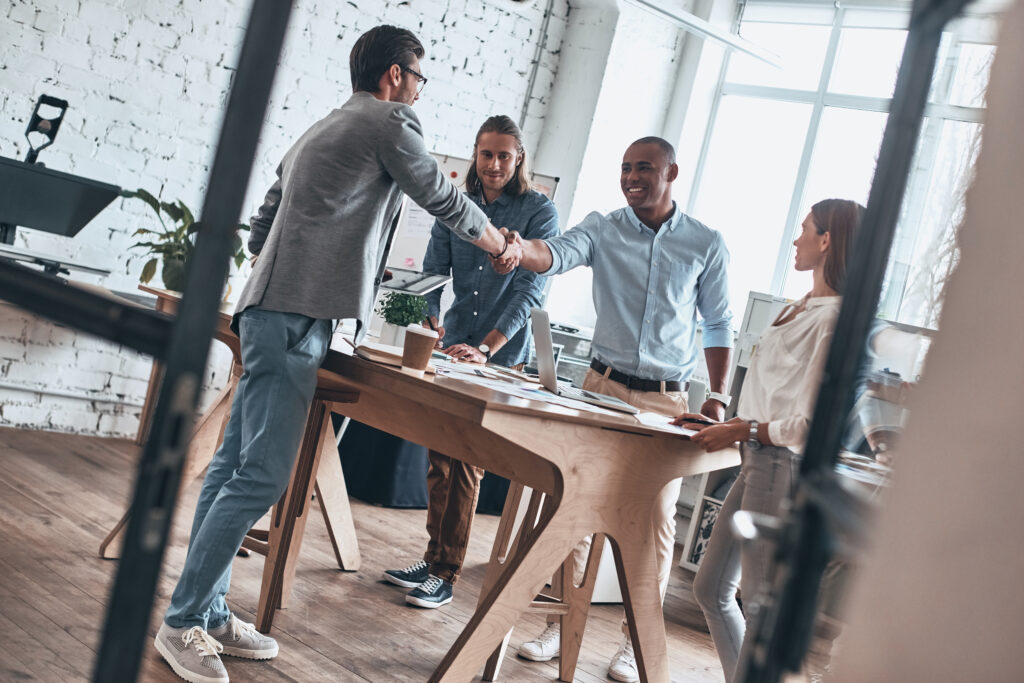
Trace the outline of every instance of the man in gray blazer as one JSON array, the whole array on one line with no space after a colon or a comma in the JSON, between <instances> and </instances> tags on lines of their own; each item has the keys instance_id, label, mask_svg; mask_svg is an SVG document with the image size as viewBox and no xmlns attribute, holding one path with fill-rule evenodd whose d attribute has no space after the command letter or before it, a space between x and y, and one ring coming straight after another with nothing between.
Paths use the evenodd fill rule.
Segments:
<instances>
[{"instance_id":1,"label":"man in gray blazer","mask_svg":"<svg viewBox=\"0 0 1024 683\"><path fill-rule=\"evenodd\" d=\"M504 259L507 242L482 211L443 176L424 144L420 124L411 108L426 80L421 73L422 45L410 31L381 25L361 36L349 54L353 97L303 134L280 162L278 177L252 224L249 248L259 259L242 293L232 324L240 336L244 371L237 388L223 442L210 465L198 502L186 562L154 644L178 676L190 681L228 681L219 653L252 659L270 659L279 652L276 641L235 617L224 602L230 583L231 563L247 531L278 500L287 485L316 383L316 373L328 349L336 319L355 318L358 338L363 336L391 242L403 191L462 239L490 253L495 259Z\"/></svg>"}]
</instances>

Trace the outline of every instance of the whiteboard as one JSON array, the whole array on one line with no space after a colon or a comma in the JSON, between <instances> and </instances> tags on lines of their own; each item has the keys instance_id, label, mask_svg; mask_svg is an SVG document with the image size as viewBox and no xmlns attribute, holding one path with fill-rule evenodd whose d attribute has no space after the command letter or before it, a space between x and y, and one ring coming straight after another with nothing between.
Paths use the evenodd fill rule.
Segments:
<instances>
[{"instance_id":1,"label":"whiteboard","mask_svg":"<svg viewBox=\"0 0 1024 683\"><path fill-rule=\"evenodd\" d=\"M406 197L403 202L398 227L388 259L388 266L420 270L435 218ZM460 191L464 190L465 180L471 161L468 159L432 153L441 170ZM553 200L559 178L540 174L532 174L531 181L535 190Z\"/></svg>"}]
</instances>

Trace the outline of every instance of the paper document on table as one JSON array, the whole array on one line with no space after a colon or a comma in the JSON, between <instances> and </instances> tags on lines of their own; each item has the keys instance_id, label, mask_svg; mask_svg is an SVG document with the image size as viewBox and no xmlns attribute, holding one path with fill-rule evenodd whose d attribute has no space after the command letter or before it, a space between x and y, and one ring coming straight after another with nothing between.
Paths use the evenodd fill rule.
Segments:
<instances>
[{"instance_id":1,"label":"paper document on table","mask_svg":"<svg viewBox=\"0 0 1024 683\"><path fill-rule=\"evenodd\" d=\"M462 362L451 360L438 361L437 365L443 374L465 376L485 377L499 381L508 381L501 374L487 366L481 364L468 362Z\"/></svg>"},{"instance_id":2,"label":"paper document on table","mask_svg":"<svg viewBox=\"0 0 1024 683\"><path fill-rule=\"evenodd\" d=\"M690 429L680 426L670 424L673 417L650 412L641 412L635 415L635 416L640 423L646 426L670 432L677 433L689 437L697 434L697 430Z\"/></svg>"},{"instance_id":3,"label":"paper document on table","mask_svg":"<svg viewBox=\"0 0 1024 683\"><path fill-rule=\"evenodd\" d=\"M581 411L606 415L619 415L619 413L601 408L597 406L568 398L555 395L534 385L504 378L500 379L493 379L486 374L487 369L478 365L475 369L470 367L468 372L464 367L454 372L448 363L439 368L438 372L451 379L465 382L485 387L498 392L524 399L545 402ZM466 366L471 364L458 364Z\"/></svg>"}]
</instances>

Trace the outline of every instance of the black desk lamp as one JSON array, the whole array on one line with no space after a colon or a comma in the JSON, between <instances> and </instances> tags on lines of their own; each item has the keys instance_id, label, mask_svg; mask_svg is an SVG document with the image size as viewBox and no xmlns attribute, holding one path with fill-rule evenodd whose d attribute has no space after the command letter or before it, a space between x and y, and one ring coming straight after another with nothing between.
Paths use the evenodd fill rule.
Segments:
<instances>
[{"instance_id":1,"label":"black desk lamp","mask_svg":"<svg viewBox=\"0 0 1024 683\"><path fill-rule=\"evenodd\" d=\"M26 131L25 136L29 144L29 150L25 159L26 163L35 163L40 151L52 144L58 132L68 106L68 101L46 95L41 95L35 106ZM39 113L40 107L44 105L51 106L59 109L58 116L51 118L43 118ZM37 133L46 137L47 141L37 147L34 146L30 137L31 133Z\"/></svg>"}]
</instances>

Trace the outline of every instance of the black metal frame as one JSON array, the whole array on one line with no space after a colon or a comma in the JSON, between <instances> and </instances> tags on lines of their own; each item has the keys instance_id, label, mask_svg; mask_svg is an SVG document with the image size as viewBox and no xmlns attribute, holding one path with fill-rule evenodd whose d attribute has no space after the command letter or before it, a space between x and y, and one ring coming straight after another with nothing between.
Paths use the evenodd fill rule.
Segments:
<instances>
[{"instance_id":1,"label":"black metal frame","mask_svg":"<svg viewBox=\"0 0 1024 683\"><path fill-rule=\"evenodd\" d=\"M916 146L943 29L972 0L914 0L907 39L868 202L854 250L842 304L807 439L798 488L776 548L772 594L752 613L752 643L744 649L734 680L746 683L776 682L785 670L799 671L810 640L822 574L834 551L839 535L864 535L864 510L837 482L835 471L843 430L854 401L854 390L866 353L868 335L874 320L891 247Z\"/></svg>"},{"instance_id":2,"label":"black metal frame","mask_svg":"<svg viewBox=\"0 0 1024 683\"><path fill-rule=\"evenodd\" d=\"M201 214L203 225L190 263L183 298L176 318L138 308L92 292L70 286L60 280L6 260L0 260L0 296L26 310L153 356L164 364L165 370L146 444L142 453L120 562L108 604L104 631L94 673L94 681L128 681L137 678L157 581L172 520L210 346L217 322L220 293L227 278L235 231L292 6L291 0L253 1Z\"/></svg>"},{"instance_id":3,"label":"black metal frame","mask_svg":"<svg viewBox=\"0 0 1024 683\"><path fill-rule=\"evenodd\" d=\"M142 453L122 554L107 611L105 628L93 679L98 682L133 680L137 676L143 646L146 641L154 594L172 519L210 345L217 322L220 293L228 275L235 231L292 6L291 0L265 2L254 0L224 119L201 215L203 226L190 262L182 301L164 356L165 371L148 437Z\"/></svg>"}]
</instances>

